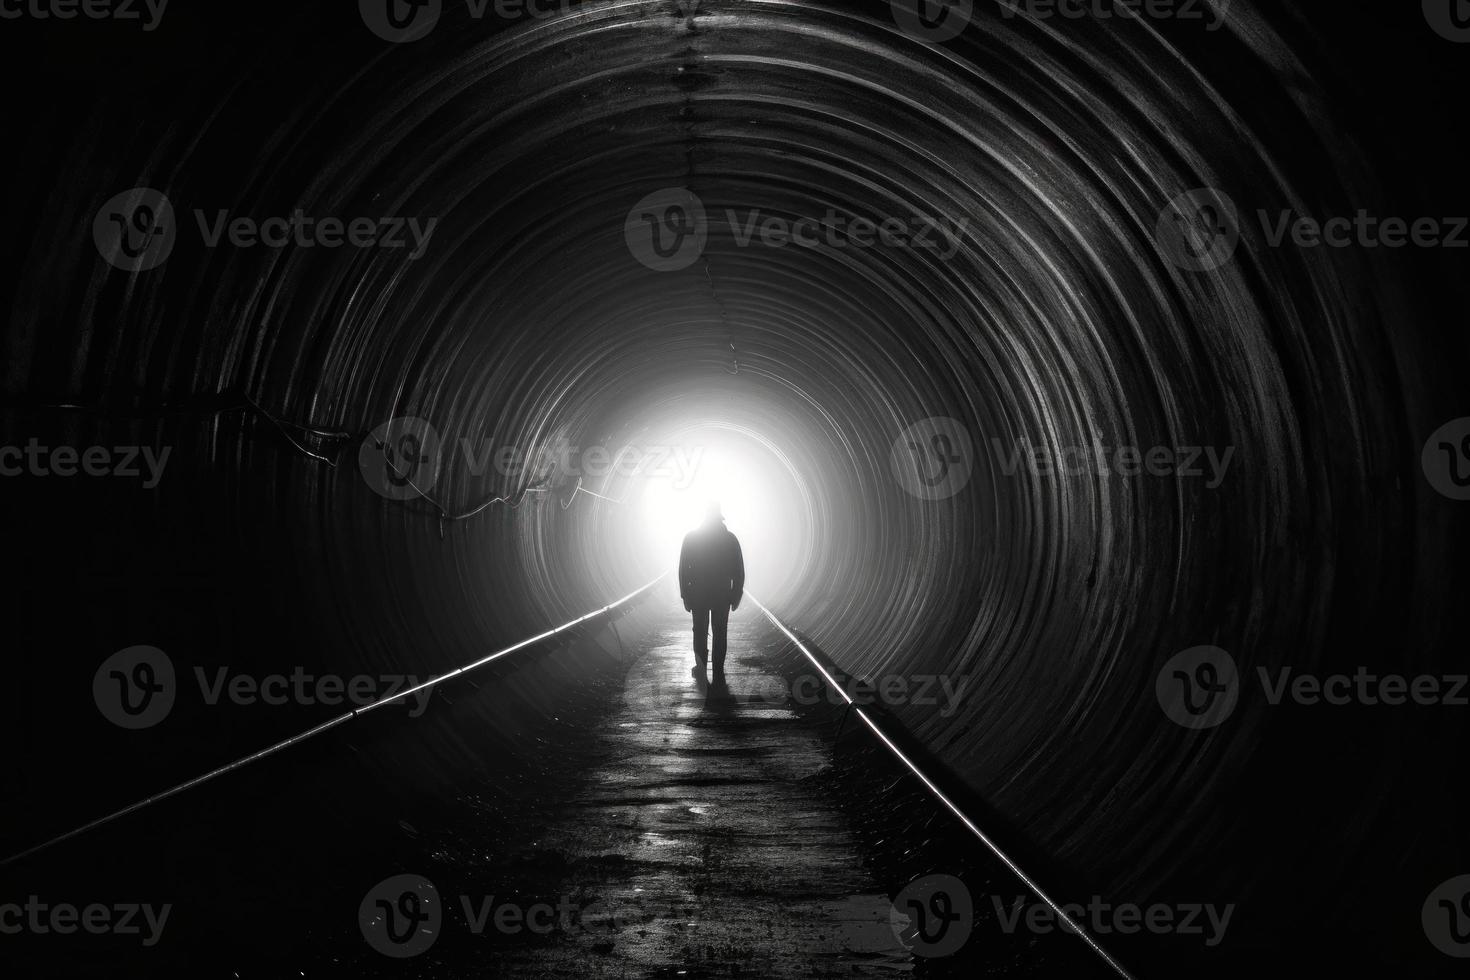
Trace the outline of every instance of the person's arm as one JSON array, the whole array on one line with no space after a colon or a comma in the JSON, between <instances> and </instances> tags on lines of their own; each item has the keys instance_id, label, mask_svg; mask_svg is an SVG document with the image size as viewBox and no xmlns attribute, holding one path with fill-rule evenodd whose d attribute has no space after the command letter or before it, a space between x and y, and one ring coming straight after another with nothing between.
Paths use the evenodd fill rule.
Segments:
<instances>
[{"instance_id":1,"label":"person's arm","mask_svg":"<svg viewBox=\"0 0 1470 980\"><path fill-rule=\"evenodd\" d=\"M680 596L686 611L690 611L689 596L691 581L691 561L689 537L686 535L682 543L677 574L679 583Z\"/></svg>"},{"instance_id":2,"label":"person's arm","mask_svg":"<svg viewBox=\"0 0 1470 980\"><path fill-rule=\"evenodd\" d=\"M743 597L743 589L745 578L743 555L738 539L732 534L730 538L731 544L731 580L732 584L730 605L732 610L737 609Z\"/></svg>"}]
</instances>

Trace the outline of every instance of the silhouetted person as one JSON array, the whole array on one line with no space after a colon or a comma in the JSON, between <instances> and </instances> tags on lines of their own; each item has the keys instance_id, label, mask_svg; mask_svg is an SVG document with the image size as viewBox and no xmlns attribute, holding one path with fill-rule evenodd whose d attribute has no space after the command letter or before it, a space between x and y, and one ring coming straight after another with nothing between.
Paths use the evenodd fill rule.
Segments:
<instances>
[{"instance_id":1,"label":"silhouetted person","mask_svg":"<svg viewBox=\"0 0 1470 980\"><path fill-rule=\"evenodd\" d=\"M681 550L679 569L680 592L685 608L693 614L694 646L697 670L702 671L708 658L708 630L713 627L713 670L722 674L725 660L728 618L730 611L737 608L743 596L744 574L743 556L738 540L724 525L718 504L711 504L704 525L685 536Z\"/></svg>"}]
</instances>

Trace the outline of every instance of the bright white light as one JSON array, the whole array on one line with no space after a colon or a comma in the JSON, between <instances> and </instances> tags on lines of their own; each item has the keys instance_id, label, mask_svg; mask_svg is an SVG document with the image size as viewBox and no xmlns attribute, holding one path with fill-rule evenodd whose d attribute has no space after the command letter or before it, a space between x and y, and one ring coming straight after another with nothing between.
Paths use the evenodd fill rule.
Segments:
<instances>
[{"instance_id":1,"label":"bright white light","mask_svg":"<svg viewBox=\"0 0 1470 980\"><path fill-rule=\"evenodd\" d=\"M726 527L741 541L748 586L775 601L802 578L810 558L812 516L809 498L794 466L777 445L760 434L726 422L704 420L682 425L648 426L640 431L640 443L669 451L647 458L662 461L630 475L626 488L613 484L596 488L606 502L611 553L627 555L637 563L638 573L651 575L676 565L684 536L704 523L710 502L719 503Z\"/></svg>"},{"instance_id":2,"label":"bright white light","mask_svg":"<svg viewBox=\"0 0 1470 980\"><path fill-rule=\"evenodd\" d=\"M746 468L722 454L710 450L703 453L695 470L694 478L685 485L680 478L672 476L656 476L649 479L644 488L641 501L642 519L655 549L675 561L685 534L701 525L711 503L718 503L725 518L727 527L738 536L756 534L769 523L771 507L764 488L751 478Z\"/></svg>"}]
</instances>

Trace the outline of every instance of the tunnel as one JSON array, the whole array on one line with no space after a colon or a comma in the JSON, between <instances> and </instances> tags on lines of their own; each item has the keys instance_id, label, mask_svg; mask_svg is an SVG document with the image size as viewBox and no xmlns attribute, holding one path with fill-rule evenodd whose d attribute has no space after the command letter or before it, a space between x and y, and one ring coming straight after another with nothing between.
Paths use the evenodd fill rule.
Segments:
<instances>
[{"instance_id":1,"label":"tunnel","mask_svg":"<svg viewBox=\"0 0 1470 980\"><path fill-rule=\"evenodd\" d=\"M1424 476L1420 449L1464 404L1463 252L1281 246L1264 214L1466 214L1449 108L1465 55L1430 31L1416 5L1371 16L1250 2L1198 4L1199 16L1039 15L1045 5L774 0L597 0L513 4L317 4L266 11L171 9L156 30L38 18L6 29L29 59L11 132L1 443L101 448L134 466L104 479L6 474L13 634L6 714L15 748L3 850L15 854L334 718L324 703L209 703L210 686L239 673L434 678L631 596L610 611L384 709L28 855L0 870L5 896L174 902L181 943L11 944L19 970L102 976L120 961L163 974L504 976L481 948L394 962L364 946L352 916L365 885L396 871L439 868L435 881L508 866L496 843L550 819L558 793L600 765L590 745L659 623L688 628L677 589L678 544L711 499L744 546L746 601L731 614L732 659L759 647L778 676L819 662L834 678L961 678L953 704L876 699L872 733L826 692L803 715L832 757L820 766L862 828L859 855L889 898L917 876L956 870L995 919L987 894L1024 895L993 846L1055 892L1137 903L1229 903L1236 911L1224 943L1118 933L1103 944L1138 975L1236 976L1255 967L1450 970L1420 927L1423 896L1466 868L1452 766L1465 711L1275 705L1253 688L1219 727L1185 729L1160 710L1157 680L1169 659L1201 647L1228 651L1238 673L1454 675L1467 517ZM901 960L916 975L1114 976L1113 963L1070 935ZM180 692L162 723L121 730L93 702L103 660L138 646L167 652ZM109 205L141 199L176 226L161 260L99 251ZM1203 188L1239 213L1231 261L1190 265L1218 228L1170 226L1171 209ZM334 247L321 217L366 218L379 247ZM519 975L759 975L669 960L648 971ZM935 798L939 791L985 831L985 842ZM521 856L516 875L564 870Z\"/></svg>"}]
</instances>

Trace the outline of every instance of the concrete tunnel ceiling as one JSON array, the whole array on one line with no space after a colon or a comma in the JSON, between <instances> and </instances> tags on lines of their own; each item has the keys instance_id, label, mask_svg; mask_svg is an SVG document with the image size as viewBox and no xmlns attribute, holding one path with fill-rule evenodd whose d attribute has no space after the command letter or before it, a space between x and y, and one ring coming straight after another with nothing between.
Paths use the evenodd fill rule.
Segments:
<instances>
[{"instance_id":1,"label":"concrete tunnel ceiling","mask_svg":"<svg viewBox=\"0 0 1470 980\"><path fill-rule=\"evenodd\" d=\"M1167 888L1195 875L1267 892L1272 856L1249 870L1228 857L1269 818L1300 839L1322 812L1245 813L1226 823L1231 772L1271 751L1281 774L1314 746L1270 744L1271 732L1186 748L1159 738L1151 704L1156 653L1212 642L1240 649L1320 651L1331 635L1371 634L1413 611L1391 544L1415 533L1405 500L1385 505L1375 490L1422 408L1388 371L1434 372L1407 330L1413 302L1353 251L1249 248L1208 276L1178 269L1155 234L1163 205L1197 186L1334 214L1376 194L1355 148L1323 107L1310 70L1257 11L1241 2L1208 46L1177 26L1102 20L1046 22L977 7L977 28L941 46L906 37L883 4L709 0L589 4L509 30L490 31L450 4L433 33L411 44L326 48L311 41L318 12L299 11L291 35L264 39L248 82L174 93L184 122L163 133L97 117L90 124L116 148L114 171L163 190L181 208L229 200L240 214L401 214L441 219L421 259L385 249L206 250L186 237L156 273L122 281L75 242L47 241L35 253L89 285L52 299L58 321L114 325L64 342L34 334L7 368L12 384L44 376L114 404L142 394L169 402L241 389L280 418L356 433L399 415L428 419L445 445L586 446L715 435L737 442L779 491L784 575L749 587L853 672L948 672L976 678L959 718L900 711L918 738L1056 861L1110 887ZM440 530L433 508L375 497L350 465L324 466L239 419L207 435L212 464L245 474L242 493L266 495L293 532L291 560L317 599L372 651L424 641L473 652L490 636L516 637L626 593L660 570L628 508L563 486L541 495L448 454L433 495L458 511L501 493L513 498ZM1136 480L1084 470L1058 478L1015 465L1015 448L1097 445L1236 448L1230 481ZM909 425L931 417L955 419L973 438L974 473L960 491L928 501L904 490L891 458ZM624 228L636 203L674 188L695 194L709 221L702 255L680 270L653 270L630 251ZM750 216L821 219L830 211L846 218L933 218L936 248L743 242ZM58 174L81 169L97 140L81 140ZM1367 823L1322 832L1351 849ZM1324 809L1338 798L1326 766L1316 771ZM588 489L639 493L635 479Z\"/></svg>"}]
</instances>

